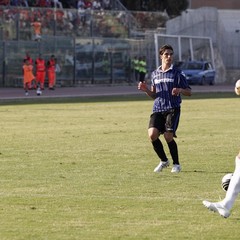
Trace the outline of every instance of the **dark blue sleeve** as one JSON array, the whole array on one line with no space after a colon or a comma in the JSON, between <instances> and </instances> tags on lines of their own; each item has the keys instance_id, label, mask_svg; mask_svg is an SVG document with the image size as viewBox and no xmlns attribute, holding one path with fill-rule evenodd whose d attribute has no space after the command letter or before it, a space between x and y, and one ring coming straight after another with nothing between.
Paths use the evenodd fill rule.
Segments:
<instances>
[{"instance_id":1,"label":"dark blue sleeve","mask_svg":"<svg viewBox=\"0 0 240 240\"><path fill-rule=\"evenodd\" d=\"M178 80L178 84L177 84L179 88L183 88L184 89L188 88L191 89L191 87L189 85L183 72L179 72L177 79L178 77L177 82Z\"/></svg>"}]
</instances>

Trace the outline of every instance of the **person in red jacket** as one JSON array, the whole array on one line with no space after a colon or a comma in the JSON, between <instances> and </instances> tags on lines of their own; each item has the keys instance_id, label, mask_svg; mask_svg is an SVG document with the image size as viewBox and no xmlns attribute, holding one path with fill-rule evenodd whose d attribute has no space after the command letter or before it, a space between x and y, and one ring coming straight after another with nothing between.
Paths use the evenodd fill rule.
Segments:
<instances>
[{"instance_id":1,"label":"person in red jacket","mask_svg":"<svg viewBox=\"0 0 240 240\"><path fill-rule=\"evenodd\" d=\"M51 57L47 62L47 66L48 80L48 84L49 90L54 90L55 85L56 81L56 59L54 55L51 55Z\"/></svg>"},{"instance_id":2,"label":"person in red jacket","mask_svg":"<svg viewBox=\"0 0 240 240\"><path fill-rule=\"evenodd\" d=\"M41 54L39 54L39 57L35 60L36 72L36 84L38 88L39 91L39 87L41 91L44 90L44 85L46 74L46 69L45 60L43 59Z\"/></svg>"}]
</instances>

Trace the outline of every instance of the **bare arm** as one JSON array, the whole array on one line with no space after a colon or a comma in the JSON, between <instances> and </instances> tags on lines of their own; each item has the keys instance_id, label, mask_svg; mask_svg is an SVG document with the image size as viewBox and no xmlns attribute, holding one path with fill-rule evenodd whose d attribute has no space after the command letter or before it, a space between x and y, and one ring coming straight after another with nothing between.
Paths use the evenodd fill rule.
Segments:
<instances>
[{"instance_id":1,"label":"bare arm","mask_svg":"<svg viewBox=\"0 0 240 240\"><path fill-rule=\"evenodd\" d=\"M172 95L176 96L180 94L182 94L186 96L191 96L192 94L191 89L189 88L184 89L182 88L173 88L172 93Z\"/></svg>"},{"instance_id":2,"label":"bare arm","mask_svg":"<svg viewBox=\"0 0 240 240\"><path fill-rule=\"evenodd\" d=\"M144 92L150 97L153 99L157 98L156 97L156 91L154 87L152 86L151 85L151 89L152 90L148 89L146 82L145 81L143 82L139 82L138 87L138 89Z\"/></svg>"}]
</instances>

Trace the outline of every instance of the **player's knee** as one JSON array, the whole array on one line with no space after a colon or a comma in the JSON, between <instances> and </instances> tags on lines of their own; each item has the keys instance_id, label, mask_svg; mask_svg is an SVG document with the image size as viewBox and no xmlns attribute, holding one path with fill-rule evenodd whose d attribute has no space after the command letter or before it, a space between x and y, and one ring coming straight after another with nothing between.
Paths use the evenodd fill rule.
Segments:
<instances>
[{"instance_id":1,"label":"player's knee","mask_svg":"<svg viewBox=\"0 0 240 240\"><path fill-rule=\"evenodd\" d=\"M148 131L148 136L151 142L155 141L159 136L159 131L158 130L154 128L150 128Z\"/></svg>"},{"instance_id":2,"label":"player's knee","mask_svg":"<svg viewBox=\"0 0 240 240\"><path fill-rule=\"evenodd\" d=\"M166 132L164 133L164 137L166 141L167 142L171 142L173 139L173 133L171 132Z\"/></svg>"}]
</instances>

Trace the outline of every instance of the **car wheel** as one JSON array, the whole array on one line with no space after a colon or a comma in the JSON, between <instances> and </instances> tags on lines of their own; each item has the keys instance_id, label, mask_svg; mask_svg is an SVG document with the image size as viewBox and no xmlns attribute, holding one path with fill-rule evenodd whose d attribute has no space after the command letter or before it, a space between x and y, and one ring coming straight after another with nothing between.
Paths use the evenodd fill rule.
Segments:
<instances>
[{"instance_id":1,"label":"car wheel","mask_svg":"<svg viewBox=\"0 0 240 240\"><path fill-rule=\"evenodd\" d=\"M209 85L214 85L215 83L214 79L213 81L212 79L209 83Z\"/></svg>"},{"instance_id":2,"label":"car wheel","mask_svg":"<svg viewBox=\"0 0 240 240\"><path fill-rule=\"evenodd\" d=\"M202 85L206 84L205 83L205 78L204 75L201 79L199 84Z\"/></svg>"}]
</instances>

